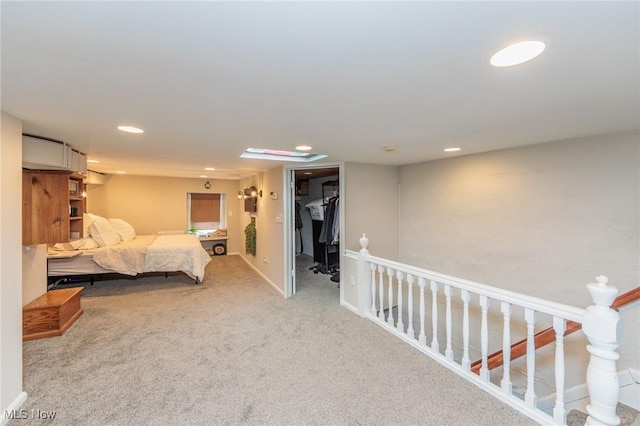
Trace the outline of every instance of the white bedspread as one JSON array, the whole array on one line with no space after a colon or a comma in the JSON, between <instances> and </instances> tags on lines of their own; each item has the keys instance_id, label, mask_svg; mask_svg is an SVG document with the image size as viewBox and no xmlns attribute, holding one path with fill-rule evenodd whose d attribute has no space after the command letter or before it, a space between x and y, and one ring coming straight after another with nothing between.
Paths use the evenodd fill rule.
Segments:
<instances>
[{"instance_id":1,"label":"white bedspread","mask_svg":"<svg viewBox=\"0 0 640 426\"><path fill-rule=\"evenodd\" d=\"M204 268L211 260L210 256L202 247L200 242L194 235L138 235L134 240L98 250L93 255L93 261L103 268L112 270L119 273L133 276L145 272L171 272L180 271L195 279L204 280Z\"/></svg>"},{"instance_id":2,"label":"white bedspread","mask_svg":"<svg viewBox=\"0 0 640 426\"><path fill-rule=\"evenodd\" d=\"M201 281L204 279L205 267L211 260L210 255L205 251L197 237L183 234L184 235L160 235L147 249L145 259L145 269L147 272L156 271L164 272L181 271L195 279L196 277Z\"/></svg>"},{"instance_id":3,"label":"white bedspread","mask_svg":"<svg viewBox=\"0 0 640 426\"><path fill-rule=\"evenodd\" d=\"M133 276L145 272L145 259L147 247L153 243L158 236L152 235L139 235L134 239L127 242L122 242L116 245L103 248L95 251L93 255L93 261L103 268L112 270L121 274L129 275Z\"/></svg>"}]
</instances>

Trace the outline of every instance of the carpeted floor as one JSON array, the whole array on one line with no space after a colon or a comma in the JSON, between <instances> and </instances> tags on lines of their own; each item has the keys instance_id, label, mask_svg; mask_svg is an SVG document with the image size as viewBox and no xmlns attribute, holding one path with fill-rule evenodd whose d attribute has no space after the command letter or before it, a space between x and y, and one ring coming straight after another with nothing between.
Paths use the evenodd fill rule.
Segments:
<instances>
[{"instance_id":1,"label":"carpeted floor","mask_svg":"<svg viewBox=\"0 0 640 426\"><path fill-rule=\"evenodd\" d=\"M339 306L339 288L328 276L301 271L297 294L287 301L236 256L215 256L208 266L205 281L198 286L182 275L99 282L83 291L82 304L85 313L63 336L24 343L24 388L29 396L23 408L29 413L29 420L10 420L9 425L41 424L80 425L205 425L222 424L317 425L400 424L449 425L525 425L534 423L372 324ZM34 419L32 410L55 411L55 421ZM300 270L312 264L302 258L298 263Z\"/></svg>"}]
</instances>

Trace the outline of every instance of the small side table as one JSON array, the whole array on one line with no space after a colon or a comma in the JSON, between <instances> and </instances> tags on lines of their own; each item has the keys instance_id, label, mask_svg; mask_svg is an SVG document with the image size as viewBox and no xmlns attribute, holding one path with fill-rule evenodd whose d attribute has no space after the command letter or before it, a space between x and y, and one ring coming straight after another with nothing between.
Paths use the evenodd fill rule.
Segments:
<instances>
[{"instance_id":1,"label":"small side table","mask_svg":"<svg viewBox=\"0 0 640 426\"><path fill-rule=\"evenodd\" d=\"M23 341L26 341L62 335L83 313L80 302L80 294L83 289L82 287L74 287L63 289L51 290L23 307Z\"/></svg>"}]
</instances>

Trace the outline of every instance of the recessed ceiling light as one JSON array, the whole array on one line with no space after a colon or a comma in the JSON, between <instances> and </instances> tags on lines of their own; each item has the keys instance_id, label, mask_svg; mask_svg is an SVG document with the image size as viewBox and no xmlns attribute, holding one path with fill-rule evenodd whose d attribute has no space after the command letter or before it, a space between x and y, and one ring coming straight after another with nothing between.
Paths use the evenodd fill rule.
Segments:
<instances>
[{"instance_id":1,"label":"recessed ceiling light","mask_svg":"<svg viewBox=\"0 0 640 426\"><path fill-rule=\"evenodd\" d=\"M131 126L121 125L122 126L118 126L118 129L125 132L132 133L140 134L145 132L142 129Z\"/></svg>"},{"instance_id":2,"label":"recessed ceiling light","mask_svg":"<svg viewBox=\"0 0 640 426\"><path fill-rule=\"evenodd\" d=\"M128 172L124 171L116 171L116 174L125 174Z\"/></svg>"},{"instance_id":3,"label":"recessed ceiling light","mask_svg":"<svg viewBox=\"0 0 640 426\"><path fill-rule=\"evenodd\" d=\"M201 175L198 177L202 178L206 178L209 176L205 175Z\"/></svg>"},{"instance_id":4,"label":"recessed ceiling light","mask_svg":"<svg viewBox=\"0 0 640 426\"><path fill-rule=\"evenodd\" d=\"M311 175L314 173L310 172L305 172L302 174L307 175Z\"/></svg>"},{"instance_id":5,"label":"recessed ceiling light","mask_svg":"<svg viewBox=\"0 0 640 426\"><path fill-rule=\"evenodd\" d=\"M528 61L540 55L545 49L545 43L533 40L535 41L526 41L520 42L510 45L494 54L490 60L491 65L498 67L506 67L520 64Z\"/></svg>"},{"instance_id":6,"label":"recessed ceiling light","mask_svg":"<svg viewBox=\"0 0 640 426\"><path fill-rule=\"evenodd\" d=\"M212 167L205 167L204 170L210 171L214 171L216 169Z\"/></svg>"},{"instance_id":7,"label":"recessed ceiling light","mask_svg":"<svg viewBox=\"0 0 640 426\"><path fill-rule=\"evenodd\" d=\"M88 159L87 158L87 162L90 163L99 163L99 161L98 160Z\"/></svg>"},{"instance_id":8,"label":"recessed ceiling light","mask_svg":"<svg viewBox=\"0 0 640 426\"><path fill-rule=\"evenodd\" d=\"M456 152L461 150L461 148L457 147L450 147L452 148L447 148L443 150L446 152Z\"/></svg>"},{"instance_id":9,"label":"recessed ceiling light","mask_svg":"<svg viewBox=\"0 0 640 426\"><path fill-rule=\"evenodd\" d=\"M309 151L313 148L311 146L305 145L298 145L300 146L296 146L295 149L301 151Z\"/></svg>"},{"instance_id":10,"label":"recessed ceiling light","mask_svg":"<svg viewBox=\"0 0 640 426\"><path fill-rule=\"evenodd\" d=\"M395 146L384 146L383 149L386 152L393 152L398 148Z\"/></svg>"}]
</instances>

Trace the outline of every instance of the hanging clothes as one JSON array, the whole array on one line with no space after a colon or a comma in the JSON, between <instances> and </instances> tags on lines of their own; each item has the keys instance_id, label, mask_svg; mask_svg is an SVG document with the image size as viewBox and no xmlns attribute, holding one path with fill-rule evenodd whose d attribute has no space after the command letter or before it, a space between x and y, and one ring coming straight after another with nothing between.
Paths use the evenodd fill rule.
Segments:
<instances>
[{"instance_id":1,"label":"hanging clothes","mask_svg":"<svg viewBox=\"0 0 640 426\"><path fill-rule=\"evenodd\" d=\"M337 244L339 240L339 197L337 196L329 199L326 206L323 223L321 229L319 242L331 245Z\"/></svg>"},{"instance_id":2,"label":"hanging clothes","mask_svg":"<svg viewBox=\"0 0 640 426\"><path fill-rule=\"evenodd\" d=\"M296 240L296 255L303 253L304 249L302 233L303 223L301 213L302 206L296 201L295 204L295 228L297 237ZM297 249L299 245L299 250Z\"/></svg>"}]
</instances>

